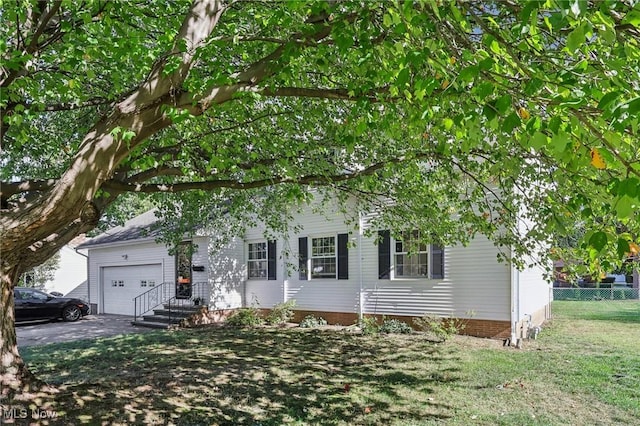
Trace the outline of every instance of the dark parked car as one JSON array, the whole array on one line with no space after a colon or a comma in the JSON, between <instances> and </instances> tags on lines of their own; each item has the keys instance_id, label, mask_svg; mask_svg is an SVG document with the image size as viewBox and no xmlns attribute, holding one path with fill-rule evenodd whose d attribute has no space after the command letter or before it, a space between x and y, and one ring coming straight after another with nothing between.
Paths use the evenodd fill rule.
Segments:
<instances>
[{"instance_id":1,"label":"dark parked car","mask_svg":"<svg viewBox=\"0 0 640 426\"><path fill-rule=\"evenodd\" d=\"M90 313L90 306L81 300L73 298L55 297L37 289L21 287L15 287L14 292L16 322L25 321L55 319L61 318L66 321L75 321Z\"/></svg>"}]
</instances>

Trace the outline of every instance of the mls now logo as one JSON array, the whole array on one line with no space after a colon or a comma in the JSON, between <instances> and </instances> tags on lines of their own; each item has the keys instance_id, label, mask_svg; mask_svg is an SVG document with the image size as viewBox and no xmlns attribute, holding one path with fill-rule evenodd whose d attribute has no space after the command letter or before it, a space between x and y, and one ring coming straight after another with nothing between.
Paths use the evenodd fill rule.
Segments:
<instances>
[{"instance_id":1,"label":"mls now logo","mask_svg":"<svg viewBox=\"0 0 640 426\"><path fill-rule=\"evenodd\" d=\"M10 406L0 405L0 421L4 420L8 421L11 420L22 419L26 419L30 418L39 420L42 419L52 419L57 417L57 413L54 411L44 410L37 408L29 410L27 408L20 406Z\"/></svg>"}]
</instances>

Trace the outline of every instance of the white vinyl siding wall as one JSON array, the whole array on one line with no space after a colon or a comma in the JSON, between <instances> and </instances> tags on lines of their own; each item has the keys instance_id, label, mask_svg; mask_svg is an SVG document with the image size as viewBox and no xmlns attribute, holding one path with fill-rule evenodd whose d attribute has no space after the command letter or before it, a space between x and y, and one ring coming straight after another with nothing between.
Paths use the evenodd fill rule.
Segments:
<instances>
[{"instance_id":1,"label":"white vinyl siding wall","mask_svg":"<svg viewBox=\"0 0 640 426\"><path fill-rule=\"evenodd\" d=\"M104 311L104 292L110 291L111 283L102 283L104 268L115 267L150 265L160 264L160 271L157 275L161 278L159 279L150 276L149 279L156 279L156 286L166 282L175 283L175 256L170 256L167 249L164 245L156 243L152 240L144 241L135 241L89 248L89 294L90 302L98 305L98 313L110 313ZM208 238L202 237L193 238L194 244L198 245L198 250L193 254L192 265L205 265L205 271L201 272L192 271L192 283L209 281L208 260ZM124 303L130 303L130 315L133 315L133 297L127 299ZM150 287L140 287L138 282L139 290L136 294L140 294L150 289Z\"/></svg>"},{"instance_id":2,"label":"white vinyl siding wall","mask_svg":"<svg viewBox=\"0 0 640 426\"><path fill-rule=\"evenodd\" d=\"M243 242L241 238L235 238L223 248L217 249L210 247L209 250L202 250L202 264L207 264L206 256L208 256L208 271L211 285L209 303L210 309L232 309L242 307L243 305L244 284L246 277L246 269Z\"/></svg>"},{"instance_id":3,"label":"white vinyl siding wall","mask_svg":"<svg viewBox=\"0 0 640 426\"><path fill-rule=\"evenodd\" d=\"M158 285L165 281L174 280L175 263L174 258L167 255L167 250L163 245L157 244L153 241L143 242L137 242L105 247L89 248L89 295L91 303L97 303L98 313L110 313L104 311L104 292L110 292L111 283L102 283L104 268L128 266L134 266L160 264L161 272L159 273L161 281L155 284ZM133 315L133 301L130 300L130 315ZM139 294L149 289L141 288Z\"/></svg>"},{"instance_id":4,"label":"white vinyl siding wall","mask_svg":"<svg viewBox=\"0 0 640 426\"><path fill-rule=\"evenodd\" d=\"M473 311L473 319L510 320L510 293L509 268L507 264L496 262L497 249L485 238L478 238L466 247L457 246L444 248L444 279L424 279L402 278L378 280L377 259L378 247L373 244L373 240L366 240L363 245L364 271L364 312L374 314L391 314L413 316L421 316L426 313L444 316L467 317L468 312Z\"/></svg>"},{"instance_id":5,"label":"white vinyl siding wall","mask_svg":"<svg viewBox=\"0 0 640 426\"><path fill-rule=\"evenodd\" d=\"M510 267L506 264L497 262L497 249L487 238L477 238L467 247L445 247L445 278L436 280L408 278L385 280L378 279L378 246L374 244L376 238L359 237L357 230L349 229L344 223L344 216L336 211L320 214L313 212L311 207L294 216L295 221L304 228L301 232L288 234L288 242L291 258L278 260L278 275L276 281L265 281L249 280L246 284L247 305L254 299L261 308L269 308L278 303L295 298L297 309L333 312L360 313L360 286L362 285L362 311L366 314L378 314L420 316L426 313L448 316L465 317L469 311L473 311L473 319L510 320ZM309 245L312 237L349 233L350 244L348 254L349 278L345 280L315 278L308 280L300 280L297 271L291 267L298 266L298 237L308 237ZM247 231L246 241L259 240L263 234L262 227ZM283 240L277 240L277 252L282 255ZM289 263L289 275L283 277L282 270L286 268ZM362 255L362 266L358 263ZM363 275L360 282L360 270Z\"/></svg>"},{"instance_id":6,"label":"white vinyl siding wall","mask_svg":"<svg viewBox=\"0 0 640 426\"><path fill-rule=\"evenodd\" d=\"M245 286L244 306L254 306L260 308L270 308L279 303L284 302L284 287L286 271L286 266L283 260L282 253L284 246L284 240L276 240L276 280L263 279L252 279L248 280L244 276ZM248 242L254 243L261 241L267 241L263 234L263 230L259 228L253 228L248 230L245 236L245 241L242 253L244 259L248 259Z\"/></svg>"}]
</instances>

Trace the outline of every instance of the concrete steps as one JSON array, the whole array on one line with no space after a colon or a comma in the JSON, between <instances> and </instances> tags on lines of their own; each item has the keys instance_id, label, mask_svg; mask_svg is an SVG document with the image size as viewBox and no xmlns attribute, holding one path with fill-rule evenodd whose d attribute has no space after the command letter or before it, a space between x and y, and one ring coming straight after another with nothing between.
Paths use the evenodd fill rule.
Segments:
<instances>
[{"instance_id":1,"label":"concrete steps","mask_svg":"<svg viewBox=\"0 0 640 426\"><path fill-rule=\"evenodd\" d=\"M166 329L173 325L178 324L181 320L185 319L198 312L202 309L202 306L186 305L170 306L165 304L163 307L153 310L153 314L147 315L143 315L142 318L136 321L132 321L132 325L142 327L161 329Z\"/></svg>"}]
</instances>

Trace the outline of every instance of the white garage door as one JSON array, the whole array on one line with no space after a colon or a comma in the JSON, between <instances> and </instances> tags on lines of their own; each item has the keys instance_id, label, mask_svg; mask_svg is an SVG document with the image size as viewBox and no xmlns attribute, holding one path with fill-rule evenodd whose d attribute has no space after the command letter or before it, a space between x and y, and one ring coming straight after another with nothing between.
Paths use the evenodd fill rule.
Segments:
<instances>
[{"instance_id":1,"label":"white garage door","mask_svg":"<svg viewBox=\"0 0 640 426\"><path fill-rule=\"evenodd\" d=\"M133 299L139 295L162 283L162 264L145 264L147 265L103 267L103 313L130 315L134 315L134 304Z\"/></svg>"}]
</instances>

